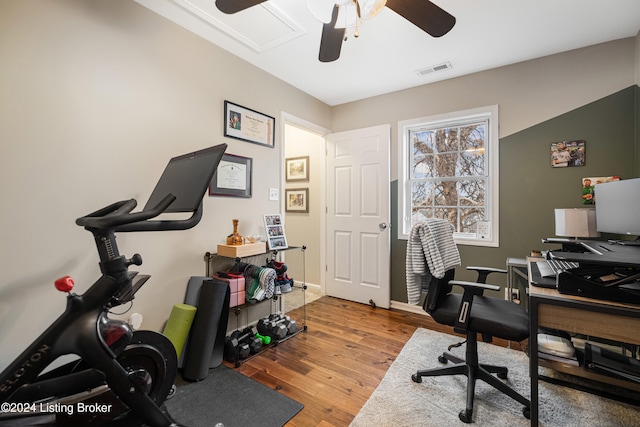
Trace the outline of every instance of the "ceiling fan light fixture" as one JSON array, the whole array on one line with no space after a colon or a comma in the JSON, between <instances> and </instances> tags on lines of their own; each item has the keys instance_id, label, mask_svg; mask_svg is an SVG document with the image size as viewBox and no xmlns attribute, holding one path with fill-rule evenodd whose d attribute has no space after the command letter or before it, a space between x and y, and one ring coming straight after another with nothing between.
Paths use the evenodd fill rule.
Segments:
<instances>
[{"instance_id":1,"label":"ceiling fan light fixture","mask_svg":"<svg viewBox=\"0 0 640 427\"><path fill-rule=\"evenodd\" d=\"M355 2L350 2L344 5L340 5L337 19L336 23L335 28L344 28L353 31L363 24L358 14L357 8Z\"/></svg>"},{"instance_id":2,"label":"ceiling fan light fixture","mask_svg":"<svg viewBox=\"0 0 640 427\"><path fill-rule=\"evenodd\" d=\"M385 7L387 0L358 0L360 7L360 17L363 19L370 19L374 17Z\"/></svg>"},{"instance_id":3,"label":"ceiling fan light fixture","mask_svg":"<svg viewBox=\"0 0 640 427\"><path fill-rule=\"evenodd\" d=\"M339 14L336 26L335 28L356 28L362 25L361 19L370 19L377 15L386 5L387 0L306 0L308 10L315 18L323 23L327 23L331 22L332 9L336 4L339 8Z\"/></svg>"},{"instance_id":4,"label":"ceiling fan light fixture","mask_svg":"<svg viewBox=\"0 0 640 427\"><path fill-rule=\"evenodd\" d=\"M455 17L428 0L394 0L390 2L386 0L306 0L310 13L322 22L322 32L318 57L320 62L331 62L337 60L340 56L342 44L348 37L350 32L354 37L359 37L359 28L362 19L370 19L377 15L384 7L388 7L393 11L433 37L440 37L448 33L453 27L456 21ZM255 0L215 0L219 1L257 1ZM326 3L332 3L329 8Z\"/></svg>"},{"instance_id":5,"label":"ceiling fan light fixture","mask_svg":"<svg viewBox=\"0 0 640 427\"><path fill-rule=\"evenodd\" d=\"M353 0L306 0L307 8L314 18L318 20L323 23L330 23L331 21L333 8L337 5L340 7L349 3L353 3Z\"/></svg>"}]
</instances>

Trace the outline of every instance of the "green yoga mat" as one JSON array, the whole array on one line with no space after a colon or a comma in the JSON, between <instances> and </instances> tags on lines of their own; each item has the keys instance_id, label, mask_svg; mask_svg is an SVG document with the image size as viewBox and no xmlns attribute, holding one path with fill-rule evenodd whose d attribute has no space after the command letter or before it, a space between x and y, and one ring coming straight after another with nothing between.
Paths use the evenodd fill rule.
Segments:
<instances>
[{"instance_id":1,"label":"green yoga mat","mask_svg":"<svg viewBox=\"0 0 640 427\"><path fill-rule=\"evenodd\" d=\"M186 304L176 304L173 307L168 320L164 328L163 333L172 343L176 349L177 357L179 358L182 352L194 319L197 310L196 307Z\"/></svg>"}]
</instances>

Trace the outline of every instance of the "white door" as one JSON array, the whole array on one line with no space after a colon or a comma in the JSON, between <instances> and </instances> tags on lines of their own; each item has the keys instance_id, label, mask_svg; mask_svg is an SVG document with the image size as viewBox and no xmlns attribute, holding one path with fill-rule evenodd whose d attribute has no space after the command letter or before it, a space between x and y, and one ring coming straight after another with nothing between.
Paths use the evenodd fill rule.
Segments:
<instances>
[{"instance_id":1,"label":"white door","mask_svg":"<svg viewBox=\"0 0 640 427\"><path fill-rule=\"evenodd\" d=\"M390 232L389 228L390 220L390 171L390 125L383 125L374 127L331 134L327 136L327 250L326 295L386 308L390 307Z\"/></svg>"}]
</instances>

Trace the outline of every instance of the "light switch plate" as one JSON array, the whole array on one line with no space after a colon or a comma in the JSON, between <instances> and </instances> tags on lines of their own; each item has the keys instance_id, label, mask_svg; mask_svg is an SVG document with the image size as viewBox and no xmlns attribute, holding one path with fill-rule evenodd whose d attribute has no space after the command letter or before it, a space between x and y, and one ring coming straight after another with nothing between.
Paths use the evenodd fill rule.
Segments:
<instances>
[{"instance_id":1,"label":"light switch plate","mask_svg":"<svg viewBox=\"0 0 640 427\"><path fill-rule=\"evenodd\" d=\"M269 191L269 200L274 201L278 201L279 199L279 189L277 188L270 188Z\"/></svg>"},{"instance_id":2,"label":"light switch plate","mask_svg":"<svg viewBox=\"0 0 640 427\"><path fill-rule=\"evenodd\" d=\"M477 222L477 225L476 238L483 239L489 239L491 236L491 223L489 222Z\"/></svg>"}]
</instances>

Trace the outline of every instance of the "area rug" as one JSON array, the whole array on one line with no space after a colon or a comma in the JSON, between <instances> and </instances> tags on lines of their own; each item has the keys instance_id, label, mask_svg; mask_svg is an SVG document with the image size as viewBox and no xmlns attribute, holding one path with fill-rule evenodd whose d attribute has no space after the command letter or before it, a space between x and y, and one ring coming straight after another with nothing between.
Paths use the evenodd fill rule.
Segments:
<instances>
[{"instance_id":1,"label":"area rug","mask_svg":"<svg viewBox=\"0 0 640 427\"><path fill-rule=\"evenodd\" d=\"M419 328L405 345L379 385L351 424L352 427L379 426L427 426L463 425L457 415L466 406L466 376L424 377L422 384L411 381L411 375L420 369L426 369L441 365L437 358L449 345L461 341L458 337ZM539 385L540 411L540 426L640 426L640 408L572 389L540 381ZM523 416L521 404L507 397L482 381L477 381L473 420L476 426L527 426L531 423ZM504 348L481 342L478 346L480 362L508 366L508 383L525 397L530 398L529 359L522 351ZM464 359L464 346L453 349L449 352Z\"/></svg>"},{"instance_id":2,"label":"area rug","mask_svg":"<svg viewBox=\"0 0 640 427\"><path fill-rule=\"evenodd\" d=\"M165 403L171 417L182 425L193 427L211 427L221 422L225 427L243 427L250 426L273 427L281 427L302 409L303 405L279 393L224 365L220 366L210 370L208 375L204 380L197 382L177 381L177 390L175 395Z\"/></svg>"}]
</instances>

